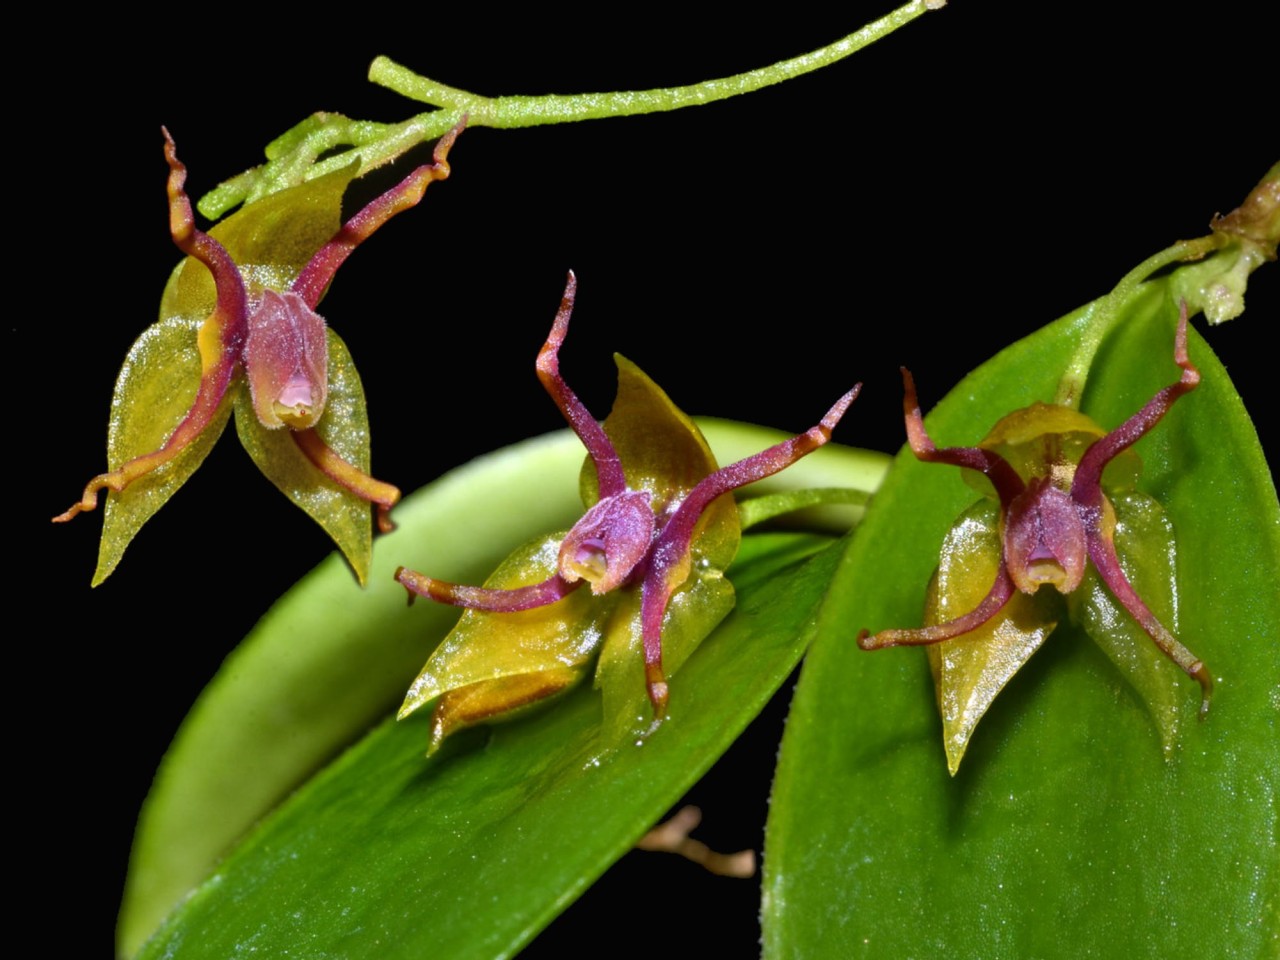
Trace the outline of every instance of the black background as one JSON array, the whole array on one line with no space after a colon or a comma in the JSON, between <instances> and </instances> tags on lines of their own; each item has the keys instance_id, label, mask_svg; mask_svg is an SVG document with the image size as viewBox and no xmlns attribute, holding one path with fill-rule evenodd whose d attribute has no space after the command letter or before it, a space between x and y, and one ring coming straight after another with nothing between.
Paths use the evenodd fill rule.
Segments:
<instances>
[{"instance_id":1,"label":"black background","mask_svg":"<svg viewBox=\"0 0 1280 960\"><path fill-rule=\"evenodd\" d=\"M590 408L602 417L612 400L614 349L637 361L687 410L803 430L856 379L867 385L836 439L892 450L901 444L899 363L913 366L926 408L990 353L1104 292L1133 265L1238 203L1277 156L1272 58L1261 23L1180 21L1166 7L1145 8L1160 23L1124 25L1085 4L1023 5L1017 17L961 2L827 70L744 98L673 114L517 131L468 130L452 153L454 176L383 230L343 268L322 311L351 347L369 397L376 474L409 490L480 453L563 425L531 370L570 266L579 273L579 302L562 369ZM33 158L21 177L15 230L36 256L9 259L10 288L43 290L11 309L11 359L21 440L9 474L35 564L18 551L11 610L41 604L16 639L35 659L17 672L38 694L21 707L12 737L29 756L35 874L80 918L67 935L106 953L133 824L156 763L194 696L267 605L331 549L323 533L264 481L229 432L199 472L147 527L106 585L90 591L99 516L48 526L102 464L111 385L129 344L150 323L176 253L167 237L159 125L167 123L188 166L193 197L259 160L262 145L316 108L393 121L416 112L414 105L364 82L367 61L383 52L443 82L491 95L679 85L748 69L823 45L889 7L863 3L825 17L783 10L775 20L656 21L645 14L620 29L539 12L518 20L431 13L364 32L355 24L203 39L174 30L167 47L66 52L21 139ZM676 859L633 853L537 941L529 954L563 952L596 923L625 924L680 957L712 944L734 957L755 951L757 885L708 877ZM693 796L708 816L701 835L721 850L760 845L770 774L791 684ZM1270 444L1275 432L1263 347L1280 314L1277 268L1265 269L1251 287L1246 317L1209 333ZM696 927L691 940L662 939L685 918ZM437 376L462 370L466 390L446 389ZM975 436L1004 411L980 411Z\"/></svg>"}]
</instances>

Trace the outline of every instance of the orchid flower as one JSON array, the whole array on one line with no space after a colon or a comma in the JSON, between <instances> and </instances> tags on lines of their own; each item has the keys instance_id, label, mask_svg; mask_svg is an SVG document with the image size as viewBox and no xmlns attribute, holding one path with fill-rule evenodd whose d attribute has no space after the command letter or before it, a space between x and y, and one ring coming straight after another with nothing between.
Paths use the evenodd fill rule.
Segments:
<instances>
[{"instance_id":1,"label":"orchid flower","mask_svg":"<svg viewBox=\"0 0 1280 960\"><path fill-rule=\"evenodd\" d=\"M1206 664L1175 637L1134 588L1117 552L1117 534L1124 534L1123 552L1162 556L1167 575L1172 578L1172 536L1154 499L1122 487L1137 474L1137 457L1127 450L1153 428L1178 398L1196 388L1200 376L1187 354L1187 308L1183 302L1175 340L1174 359L1183 372L1178 381L1160 391L1136 413L1109 434L1079 411L1062 405L1038 403L1004 417L977 447L937 448L925 429L911 373L903 367L905 420L910 448L919 460L960 466L981 475L983 486L997 498L998 511L981 502L960 517L944 544L939 568L930 587L924 628L860 632L857 643L866 651L895 646L928 645L944 724L944 739L951 771L954 775L975 726L997 694L1056 626L1055 613L1036 592L1049 585L1062 595L1086 596L1084 602L1073 606L1088 631L1105 647L1114 647L1118 624L1131 617L1160 653L1201 685L1201 717L1208 711L1214 681ZM1167 751L1173 739L1174 713L1156 717ZM1113 655L1113 659L1132 659L1132 650ZM1101 609L1117 602L1123 611Z\"/></svg>"},{"instance_id":2,"label":"orchid flower","mask_svg":"<svg viewBox=\"0 0 1280 960\"><path fill-rule=\"evenodd\" d=\"M387 511L400 499L399 489L370 477L367 418L362 388L345 346L315 311L320 300L348 255L391 217L418 204L428 184L449 176L448 154L461 126L438 141L431 164L423 165L341 224L341 197L356 171L356 165L250 204L206 233L197 228L185 186L187 171L165 129L170 229L175 245L189 257L175 270L162 299L161 318L134 343L116 384L108 446L109 470L89 480L79 501L53 520L60 523L97 507L99 490L109 490L95 586L110 574L137 531L197 469L224 428L234 406L240 439L264 473L329 532L363 582L370 554L369 504L376 505L379 530L392 529Z\"/></svg>"},{"instance_id":3,"label":"orchid flower","mask_svg":"<svg viewBox=\"0 0 1280 960\"><path fill-rule=\"evenodd\" d=\"M458 624L440 645L410 689L400 713L402 718L435 700L431 750L456 729L483 722L563 691L583 675L587 661L600 650L597 683L605 692L606 729L622 734L634 728L640 691L646 691L655 726L667 714L668 676L733 606L733 589L722 574L738 549L739 521L730 491L776 473L826 443L861 385L850 390L807 432L730 466L719 469L700 431L641 370L618 356L619 386L613 413L601 424L595 420L559 374L559 355L575 299L576 281L571 273L554 324L536 362L539 379L588 451L582 484L587 513L567 532L540 538L514 552L483 587L458 586L400 567L395 577L411 594L466 608Z\"/></svg>"}]
</instances>

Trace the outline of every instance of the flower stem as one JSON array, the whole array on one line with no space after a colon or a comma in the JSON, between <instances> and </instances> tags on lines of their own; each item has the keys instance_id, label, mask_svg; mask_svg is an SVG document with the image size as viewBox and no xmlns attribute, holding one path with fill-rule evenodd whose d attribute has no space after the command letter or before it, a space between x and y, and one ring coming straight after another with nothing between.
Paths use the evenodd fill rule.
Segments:
<instances>
[{"instance_id":1,"label":"flower stem","mask_svg":"<svg viewBox=\"0 0 1280 960\"><path fill-rule=\"evenodd\" d=\"M385 57L376 58L369 69L369 80L434 108L396 124L370 123L331 113L316 113L277 138L267 147L267 163L230 179L202 197L197 207L204 216L216 220L240 203L252 203L268 195L359 162L358 176L392 161L416 145L441 138L466 116L469 126L512 128L667 111L708 103L760 89L815 70L839 60L884 37L929 10L945 6L945 0L913 0L838 41L809 53L747 72L687 86L569 95L485 97L423 77Z\"/></svg>"},{"instance_id":2,"label":"flower stem","mask_svg":"<svg viewBox=\"0 0 1280 960\"><path fill-rule=\"evenodd\" d=\"M1113 290L1092 304L1089 319L1084 334L1059 382L1055 403L1077 409L1093 362L1102 342L1119 320L1125 307L1139 286L1156 271L1173 263L1201 258L1221 245L1223 241L1216 235L1209 235L1192 240L1181 241L1146 259L1122 278Z\"/></svg>"},{"instance_id":3,"label":"flower stem","mask_svg":"<svg viewBox=\"0 0 1280 960\"><path fill-rule=\"evenodd\" d=\"M838 61L889 34L929 10L939 8L943 3L911 0L898 9L831 44L814 51L758 69L691 85L644 90L568 95L484 97L425 78L383 56L372 61L368 79L405 96L457 114L468 113L469 125L510 128L667 111L704 104L760 89L815 70Z\"/></svg>"},{"instance_id":4,"label":"flower stem","mask_svg":"<svg viewBox=\"0 0 1280 960\"><path fill-rule=\"evenodd\" d=\"M1138 288L1155 272L1174 263L1182 262L1169 279L1172 298L1186 303L1191 312L1203 312L1211 325L1237 317L1244 309L1244 295L1250 273L1262 263L1276 258L1280 234L1280 162L1272 166L1239 207L1226 216L1215 217L1210 225L1212 233L1194 240L1182 241L1150 257L1128 273L1111 292L1090 305L1086 329L1059 384L1055 403L1074 408L1078 407L1090 367L1101 344Z\"/></svg>"}]
</instances>

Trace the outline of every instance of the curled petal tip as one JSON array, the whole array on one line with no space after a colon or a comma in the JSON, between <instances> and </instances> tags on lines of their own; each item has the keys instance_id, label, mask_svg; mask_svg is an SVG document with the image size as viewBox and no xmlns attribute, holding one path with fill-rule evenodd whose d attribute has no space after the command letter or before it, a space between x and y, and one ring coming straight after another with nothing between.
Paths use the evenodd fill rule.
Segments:
<instances>
[{"instance_id":1,"label":"curled petal tip","mask_svg":"<svg viewBox=\"0 0 1280 960\"><path fill-rule=\"evenodd\" d=\"M1180 304L1179 320L1175 337L1174 360L1183 372L1178 385L1185 392L1194 389L1200 383L1200 372L1190 361L1187 342L1188 316L1187 304L1184 299Z\"/></svg>"},{"instance_id":2,"label":"curled petal tip","mask_svg":"<svg viewBox=\"0 0 1280 960\"><path fill-rule=\"evenodd\" d=\"M669 693L669 687L665 680L648 683L648 695L653 707L655 724L660 723L666 716Z\"/></svg>"},{"instance_id":3,"label":"curled petal tip","mask_svg":"<svg viewBox=\"0 0 1280 960\"><path fill-rule=\"evenodd\" d=\"M565 286L562 295L561 302L554 320L552 329L543 348L543 353L550 352L554 353L562 343L567 332L576 297L576 276L571 269L567 275ZM543 359L540 353L539 360Z\"/></svg>"},{"instance_id":4,"label":"curled petal tip","mask_svg":"<svg viewBox=\"0 0 1280 960\"><path fill-rule=\"evenodd\" d=\"M907 431L909 440L913 437L913 430L917 433L923 433L922 417L913 376L909 369L903 365L900 369L903 381L903 409L908 425ZM919 425L915 421L920 421Z\"/></svg>"},{"instance_id":5,"label":"curled petal tip","mask_svg":"<svg viewBox=\"0 0 1280 960\"><path fill-rule=\"evenodd\" d=\"M859 394L863 383L858 383L835 403L821 420L820 425L829 434L839 422L849 407Z\"/></svg>"},{"instance_id":6,"label":"curled petal tip","mask_svg":"<svg viewBox=\"0 0 1280 960\"><path fill-rule=\"evenodd\" d=\"M663 720L666 714L669 692L669 688L660 661L648 661L645 666L647 692L653 708L655 725Z\"/></svg>"},{"instance_id":7,"label":"curled petal tip","mask_svg":"<svg viewBox=\"0 0 1280 960\"><path fill-rule=\"evenodd\" d=\"M413 573L403 566L398 566L394 575L394 579L398 582L406 589L407 595L407 605L412 606L417 598L418 592L405 580L406 576L412 577Z\"/></svg>"},{"instance_id":8,"label":"curled petal tip","mask_svg":"<svg viewBox=\"0 0 1280 960\"><path fill-rule=\"evenodd\" d=\"M1202 701L1199 711L1199 719L1203 721L1208 715L1214 684L1212 676L1207 667L1202 661L1197 661L1188 672L1200 685L1202 690Z\"/></svg>"},{"instance_id":9,"label":"curled petal tip","mask_svg":"<svg viewBox=\"0 0 1280 960\"><path fill-rule=\"evenodd\" d=\"M377 527L380 533L387 534L397 529L397 524L390 516L390 511L401 500L401 494L398 488L386 484L387 494L385 499L374 501L375 507L375 518Z\"/></svg>"},{"instance_id":10,"label":"curled petal tip","mask_svg":"<svg viewBox=\"0 0 1280 960\"><path fill-rule=\"evenodd\" d=\"M379 505L377 505L376 520L379 532L386 534L394 531L397 527L396 523L389 517L390 506Z\"/></svg>"},{"instance_id":11,"label":"curled petal tip","mask_svg":"<svg viewBox=\"0 0 1280 960\"><path fill-rule=\"evenodd\" d=\"M69 521L83 511L89 511L97 508L96 495L91 504L87 505L82 501L75 504L64 512L51 518L53 523L64 523Z\"/></svg>"},{"instance_id":12,"label":"curled petal tip","mask_svg":"<svg viewBox=\"0 0 1280 960\"><path fill-rule=\"evenodd\" d=\"M442 165L448 153L454 144L457 138L465 129L469 121L469 114L464 114L459 122L444 135L440 138L433 152L433 161Z\"/></svg>"},{"instance_id":13,"label":"curled petal tip","mask_svg":"<svg viewBox=\"0 0 1280 960\"><path fill-rule=\"evenodd\" d=\"M866 629L861 630L857 636L857 644L863 651L872 651L897 646L929 644L937 641L927 632L929 628L922 628L918 630L904 630L888 629L873 633Z\"/></svg>"},{"instance_id":14,"label":"curled petal tip","mask_svg":"<svg viewBox=\"0 0 1280 960\"><path fill-rule=\"evenodd\" d=\"M96 510L98 506L98 491L104 489L113 490L119 493L133 478L122 479L118 470L116 473L100 475L91 480L84 490L81 499L64 512L52 518L52 522L59 523L67 522L82 512L90 512Z\"/></svg>"}]
</instances>

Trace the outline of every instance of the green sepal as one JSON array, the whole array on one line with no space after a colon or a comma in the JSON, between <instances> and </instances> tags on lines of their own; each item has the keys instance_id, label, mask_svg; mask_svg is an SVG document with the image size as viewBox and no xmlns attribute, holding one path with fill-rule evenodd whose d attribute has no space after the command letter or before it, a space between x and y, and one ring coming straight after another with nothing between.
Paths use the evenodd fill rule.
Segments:
<instances>
[{"instance_id":1,"label":"green sepal","mask_svg":"<svg viewBox=\"0 0 1280 960\"><path fill-rule=\"evenodd\" d=\"M530 691L527 684L514 685L507 680L552 672L556 681L547 685L546 696L562 691L569 679L561 672L566 668L576 671L596 654L609 616L622 594L615 593L595 598L588 589L578 589L552 604L520 612L500 613L466 609L453 629L439 645L411 686L399 713L401 720L437 698L442 698L433 715L432 753L448 733L484 720L499 719L508 710L530 705ZM559 533L537 538L514 551L483 584L488 588L507 589L544 581L555 572L558 547L565 534ZM465 698L450 698L450 693L466 691ZM463 714L472 719L464 723L458 718Z\"/></svg>"},{"instance_id":2,"label":"green sepal","mask_svg":"<svg viewBox=\"0 0 1280 960\"><path fill-rule=\"evenodd\" d=\"M275 486L322 527L346 557L361 584L367 581L372 552L371 503L334 482L311 463L298 447L288 429L270 430L263 426L255 413L248 386L241 380L233 387L236 429L242 445L263 473ZM322 440L346 461L366 474L370 473L370 437L366 403L361 381L345 343L332 329L327 329L328 359L328 395L323 416L314 429Z\"/></svg>"},{"instance_id":3,"label":"green sepal","mask_svg":"<svg viewBox=\"0 0 1280 960\"><path fill-rule=\"evenodd\" d=\"M317 251L335 235L341 227L342 198L358 167L353 165L271 195L240 209L208 230L209 235L220 242L237 265L251 299L264 288L286 290ZM211 273L203 265L188 256L175 269L161 298L161 319L178 314L204 318L212 311L217 297Z\"/></svg>"},{"instance_id":4,"label":"green sepal","mask_svg":"<svg viewBox=\"0 0 1280 960\"><path fill-rule=\"evenodd\" d=\"M1067 599L1072 618L1106 654L1125 677L1150 715L1166 757L1172 757L1177 747L1185 713L1185 678L1181 671L1153 645L1150 638L1104 586L1091 564L1079 589ZM1163 508L1154 498L1136 490L1108 494L1116 515L1114 539L1117 555L1128 580L1152 612L1176 636L1181 636L1178 613L1177 553L1173 527Z\"/></svg>"},{"instance_id":5,"label":"green sepal","mask_svg":"<svg viewBox=\"0 0 1280 960\"><path fill-rule=\"evenodd\" d=\"M1031 597L1016 591L999 612L980 627L955 639L925 647L935 685L949 773L955 775L977 725L1000 692L1031 657L1056 625L1053 599L1045 590ZM1002 549L998 506L985 498L961 514L942 543L939 565L930 583L925 604L925 625L933 625L953 620L974 610L986 595L998 573Z\"/></svg>"},{"instance_id":6,"label":"green sepal","mask_svg":"<svg viewBox=\"0 0 1280 960\"><path fill-rule=\"evenodd\" d=\"M114 387L107 443L108 470L113 471L135 458L160 448L191 407L201 382L201 360L195 336L203 318L174 314L149 327L131 346ZM106 497L98 560L91 584L98 586L113 572L129 544L146 522L169 500L202 463L224 430L231 409L230 398L225 396L212 421L175 459L136 479L119 493L112 491Z\"/></svg>"},{"instance_id":7,"label":"green sepal","mask_svg":"<svg viewBox=\"0 0 1280 960\"><path fill-rule=\"evenodd\" d=\"M595 685L601 691L604 703L602 742L620 746L653 728L653 709L646 692L641 626L641 595L638 587L624 594L609 624L595 676ZM667 677L674 676L701 642L733 610L735 599L734 588L718 569L698 565L696 551L691 575L669 601L662 625L663 666Z\"/></svg>"},{"instance_id":8,"label":"green sepal","mask_svg":"<svg viewBox=\"0 0 1280 960\"><path fill-rule=\"evenodd\" d=\"M661 517L670 503L677 502L719 466L699 428L650 377L625 357L614 354L619 376L614 406L602 424L621 461L629 489L650 491L653 511ZM694 543L698 557L724 570L736 554L740 532L736 506L732 496L724 496L711 504L701 517ZM596 472L593 462L587 457L580 477L580 491L586 508L598 501Z\"/></svg>"},{"instance_id":9,"label":"green sepal","mask_svg":"<svg viewBox=\"0 0 1280 960\"><path fill-rule=\"evenodd\" d=\"M701 480L719 468L702 432L653 380L624 356L614 355L618 371L618 386L614 406L602 424L621 460L629 489L650 491L654 512L662 517L670 505L681 501ZM700 642L732 610L735 593L723 573L737 552L741 534L734 497L724 495L703 511L691 544L689 577L669 600L662 627L663 666L667 676L673 676ZM641 591L638 583L628 590L609 623L594 681L604 700L603 741L610 744L623 743L652 726L652 707L647 698L641 632ZM584 464L580 484L585 506L591 507L597 500L596 470L589 457Z\"/></svg>"},{"instance_id":10,"label":"green sepal","mask_svg":"<svg viewBox=\"0 0 1280 960\"><path fill-rule=\"evenodd\" d=\"M242 208L213 227L209 233L223 245L239 267L251 296L264 287L280 290L287 288L319 249L336 235L342 225L342 200L348 186L357 173L358 165L353 163L341 169L266 197ZM209 280L208 271L197 271Z\"/></svg>"}]
</instances>

